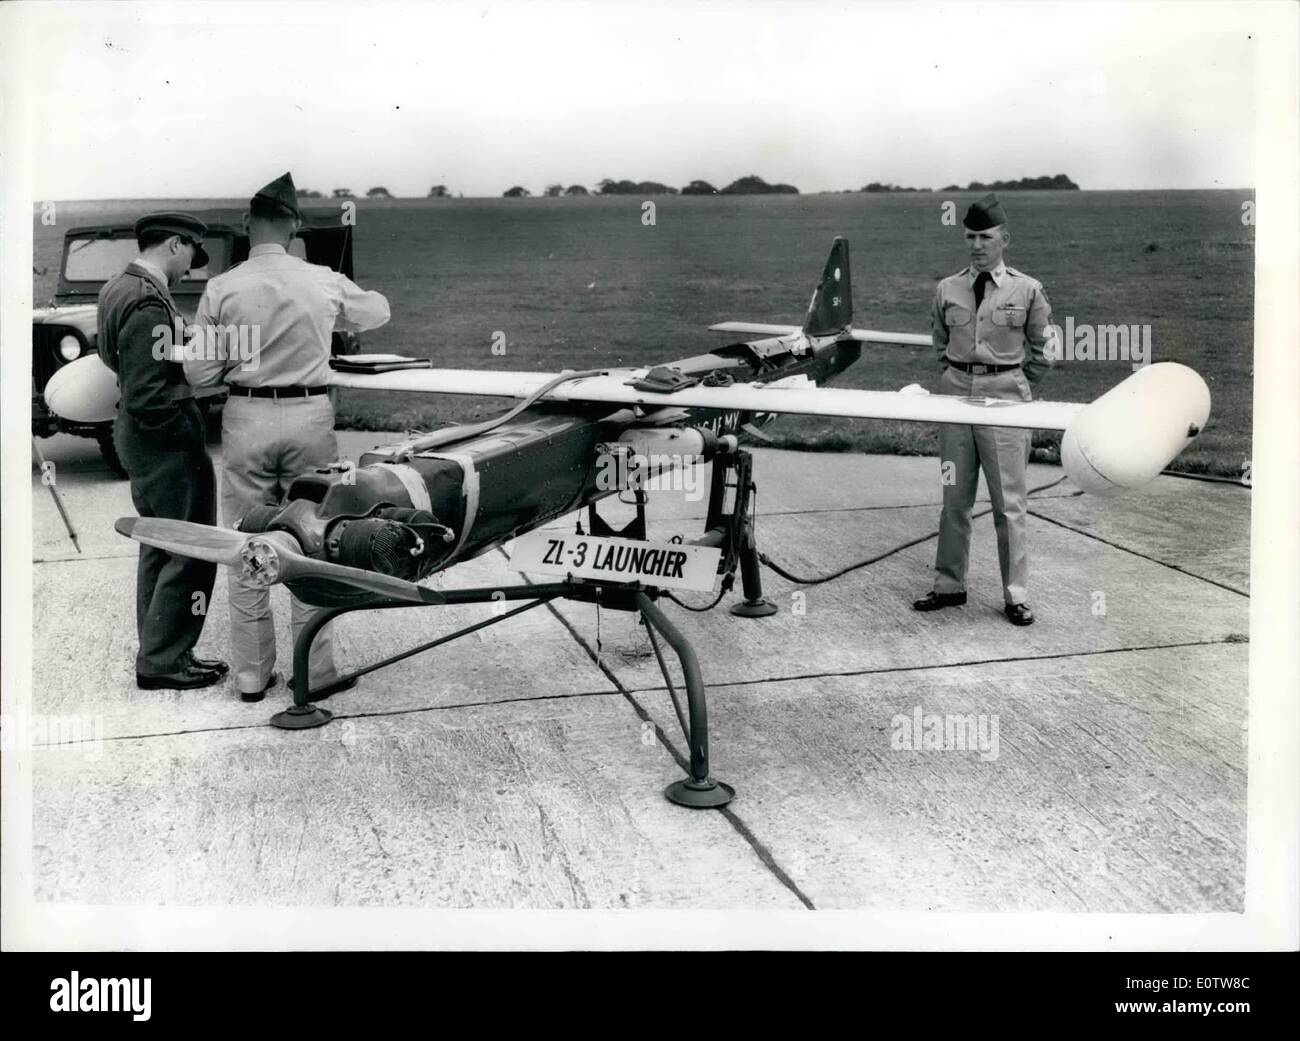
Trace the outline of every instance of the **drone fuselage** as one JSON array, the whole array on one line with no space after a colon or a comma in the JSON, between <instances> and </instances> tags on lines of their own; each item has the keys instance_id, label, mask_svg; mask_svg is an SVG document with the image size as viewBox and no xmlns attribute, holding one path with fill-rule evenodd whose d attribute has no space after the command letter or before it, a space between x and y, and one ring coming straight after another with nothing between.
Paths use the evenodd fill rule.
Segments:
<instances>
[{"instance_id":1,"label":"drone fuselage","mask_svg":"<svg viewBox=\"0 0 1300 1041\"><path fill-rule=\"evenodd\" d=\"M343 464L299 476L289 488L286 503L253 510L239 526L245 531L283 530L292 534L309 556L414 580L483 553L515 537L620 490L608 478L611 451L621 444L633 450L645 437L655 443L681 443L685 451L662 458L659 472L711 459L720 438L774 417L713 409L663 407L648 412L623 406L540 402L487 433L453 426L440 431L436 448L407 454L396 444L364 453L357 465ZM798 376L825 384L858 359L861 344L831 336L809 340L787 337L732 345L672 363L668 367L693 380L769 383ZM371 594L328 580L306 579L290 583L296 595L308 602L331 605L359 602Z\"/></svg>"}]
</instances>

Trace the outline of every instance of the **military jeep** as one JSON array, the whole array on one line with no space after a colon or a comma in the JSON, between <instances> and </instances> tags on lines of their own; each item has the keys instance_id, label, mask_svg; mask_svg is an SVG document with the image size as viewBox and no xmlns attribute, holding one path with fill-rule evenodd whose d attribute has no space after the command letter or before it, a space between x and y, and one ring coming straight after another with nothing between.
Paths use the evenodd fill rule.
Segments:
<instances>
[{"instance_id":1,"label":"military jeep","mask_svg":"<svg viewBox=\"0 0 1300 1041\"><path fill-rule=\"evenodd\" d=\"M32 435L44 438L60 432L96 439L106 464L120 476L126 476L113 443L112 423L78 423L51 412L44 399L45 386L58 369L97 350L97 296L104 283L124 269L137 254L133 223L71 228L65 235L57 290L47 306L33 311ZM192 320L206 281L248 258L249 242L237 211L221 210L194 213L209 226L203 245L210 259L204 268L192 270L170 291L181 313ZM312 263L325 265L352 278L352 226L338 224L338 214L315 215L308 213L291 246L291 252ZM356 353L361 347L357 334L335 332L331 348L334 354ZM221 407L225 394L198 399L205 411Z\"/></svg>"}]
</instances>

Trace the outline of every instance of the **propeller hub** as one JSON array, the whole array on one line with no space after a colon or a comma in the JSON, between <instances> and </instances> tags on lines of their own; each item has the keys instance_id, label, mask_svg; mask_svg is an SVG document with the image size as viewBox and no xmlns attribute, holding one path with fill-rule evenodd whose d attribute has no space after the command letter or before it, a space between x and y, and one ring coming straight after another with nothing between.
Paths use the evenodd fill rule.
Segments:
<instances>
[{"instance_id":1,"label":"propeller hub","mask_svg":"<svg viewBox=\"0 0 1300 1041\"><path fill-rule=\"evenodd\" d=\"M267 539L253 536L247 540L240 552L243 578L259 585L268 586L275 584L279 579L281 568L281 561L276 547Z\"/></svg>"}]
</instances>

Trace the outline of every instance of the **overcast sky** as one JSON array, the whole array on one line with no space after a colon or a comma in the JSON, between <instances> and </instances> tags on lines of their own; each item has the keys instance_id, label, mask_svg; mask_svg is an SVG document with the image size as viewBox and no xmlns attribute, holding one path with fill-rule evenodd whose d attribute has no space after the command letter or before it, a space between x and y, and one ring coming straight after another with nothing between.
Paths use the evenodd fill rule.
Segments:
<instances>
[{"instance_id":1,"label":"overcast sky","mask_svg":"<svg viewBox=\"0 0 1300 1041\"><path fill-rule=\"evenodd\" d=\"M38 199L244 196L287 168L301 187L366 189L381 184L397 195L424 195L436 182L467 195L496 195L516 183L538 192L551 182L594 184L602 178L652 179L678 187L698 177L720 186L750 172L809 191L855 188L873 180L938 188L950 183L1066 173L1086 189L1252 187L1254 45L1241 5L1044 4L692 3L657 0L606 4L485 3L410 7L373 4L34 5L0 43L3 62L24 62L24 97L5 99L31 112L33 183Z\"/></svg>"}]
</instances>

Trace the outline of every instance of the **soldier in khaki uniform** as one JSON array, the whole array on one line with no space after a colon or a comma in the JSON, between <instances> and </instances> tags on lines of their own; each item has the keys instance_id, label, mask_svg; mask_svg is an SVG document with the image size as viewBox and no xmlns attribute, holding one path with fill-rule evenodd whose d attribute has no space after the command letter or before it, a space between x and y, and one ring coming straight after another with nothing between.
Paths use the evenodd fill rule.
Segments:
<instances>
[{"instance_id":1,"label":"soldier in khaki uniform","mask_svg":"<svg viewBox=\"0 0 1300 1041\"><path fill-rule=\"evenodd\" d=\"M1027 401L1053 362L1046 351L1052 310L1040 282L1004 264L1002 255L1010 240L1005 213L996 196L990 193L972 204L963 219L971 266L941 281L935 295L931 319L933 341L944 365L938 388L943 394ZM917 610L926 611L965 604L971 518L981 467L985 474L993 511L1007 619L1018 625L1032 625L1033 617L1027 599L1026 471L1031 433L1024 429L941 425L940 450L945 476L933 591L913 604Z\"/></svg>"},{"instance_id":2,"label":"soldier in khaki uniform","mask_svg":"<svg viewBox=\"0 0 1300 1041\"><path fill-rule=\"evenodd\" d=\"M383 294L363 290L342 274L295 257L287 251L301 222L295 186L287 173L261 189L251 200L245 223L250 239L249 259L209 281L196 311L196 325L217 330L257 329L259 347L253 357L186 357L185 376L195 388L226 384L231 392L223 413L222 523L235 527L250 508L265 503L279 503L295 476L338 459L333 409L328 393L332 331L365 331L385 324L391 313ZM233 567L228 569L232 654L236 684L244 701L258 701L275 682L276 643L269 589L243 580ZM338 679L328 625L312 643L309 687L318 688ZM295 637L307 623L314 610L291 596L291 619Z\"/></svg>"}]
</instances>

